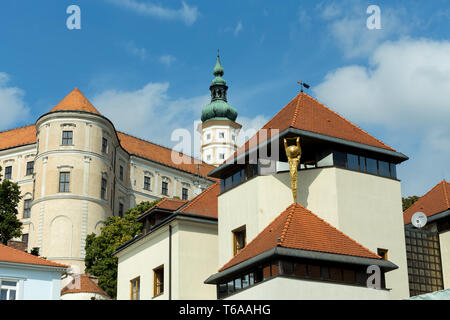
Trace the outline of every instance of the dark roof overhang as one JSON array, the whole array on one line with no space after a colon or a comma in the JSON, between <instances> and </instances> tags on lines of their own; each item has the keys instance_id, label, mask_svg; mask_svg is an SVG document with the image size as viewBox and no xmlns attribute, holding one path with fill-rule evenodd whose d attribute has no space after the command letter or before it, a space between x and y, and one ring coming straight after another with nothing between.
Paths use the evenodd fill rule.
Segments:
<instances>
[{"instance_id":1,"label":"dark roof overhang","mask_svg":"<svg viewBox=\"0 0 450 320\"><path fill-rule=\"evenodd\" d=\"M321 261L356 265L363 266L367 266L374 265L378 266L385 271L390 271L398 268L398 266L387 260L344 255L321 252L280 247L276 247L269 250L213 275L204 281L205 284L218 284L221 280L226 279L240 273L244 269L257 265L272 258L278 258L282 257L291 258L298 258L312 260L317 260Z\"/></svg>"}]
</instances>

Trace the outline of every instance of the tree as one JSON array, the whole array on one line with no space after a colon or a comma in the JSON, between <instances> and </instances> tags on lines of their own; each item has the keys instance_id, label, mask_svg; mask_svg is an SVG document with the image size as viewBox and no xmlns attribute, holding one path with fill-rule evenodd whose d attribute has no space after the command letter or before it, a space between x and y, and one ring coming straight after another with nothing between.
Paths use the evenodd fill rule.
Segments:
<instances>
[{"instance_id":1,"label":"tree","mask_svg":"<svg viewBox=\"0 0 450 320\"><path fill-rule=\"evenodd\" d=\"M409 207L413 205L416 201L420 199L420 197L416 196L409 196L411 197L403 198L402 199L403 211L407 210Z\"/></svg>"},{"instance_id":2,"label":"tree","mask_svg":"<svg viewBox=\"0 0 450 320\"><path fill-rule=\"evenodd\" d=\"M132 239L140 233L143 225L137 221L137 217L149 209L163 199L161 199L150 202L142 202L134 208L125 212L123 219L117 216L109 217L105 222L100 235L97 236L93 233L87 236L86 241L85 272L98 277L98 284L110 297L115 298L117 289L117 277L118 259L113 254L117 247Z\"/></svg>"},{"instance_id":3,"label":"tree","mask_svg":"<svg viewBox=\"0 0 450 320\"><path fill-rule=\"evenodd\" d=\"M1 173L2 169L0 166L0 236L0 242L5 245L7 245L8 241L16 237L20 237L22 234L21 230L23 225L17 217L18 213L18 209L17 209L19 202L22 199L20 189L17 183L15 183L7 179L2 180L2 176Z\"/></svg>"}]
</instances>

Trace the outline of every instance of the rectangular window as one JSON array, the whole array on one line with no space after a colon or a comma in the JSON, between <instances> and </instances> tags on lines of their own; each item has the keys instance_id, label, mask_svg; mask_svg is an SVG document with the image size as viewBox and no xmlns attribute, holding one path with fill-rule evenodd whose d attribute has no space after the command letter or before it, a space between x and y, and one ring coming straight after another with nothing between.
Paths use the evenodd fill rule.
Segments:
<instances>
[{"instance_id":1,"label":"rectangular window","mask_svg":"<svg viewBox=\"0 0 450 320\"><path fill-rule=\"evenodd\" d=\"M223 153L219 153L219 160L224 160L225 158L225 154Z\"/></svg>"},{"instance_id":2,"label":"rectangular window","mask_svg":"<svg viewBox=\"0 0 450 320\"><path fill-rule=\"evenodd\" d=\"M357 155L349 154L347 154L347 168L353 170L359 170L359 160Z\"/></svg>"},{"instance_id":3,"label":"rectangular window","mask_svg":"<svg viewBox=\"0 0 450 320\"><path fill-rule=\"evenodd\" d=\"M119 207L118 214L121 219L123 216L123 211L124 207L122 203L119 203Z\"/></svg>"},{"instance_id":4,"label":"rectangular window","mask_svg":"<svg viewBox=\"0 0 450 320\"><path fill-rule=\"evenodd\" d=\"M224 138L224 132L219 132L219 138L222 139Z\"/></svg>"},{"instance_id":5,"label":"rectangular window","mask_svg":"<svg viewBox=\"0 0 450 320\"><path fill-rule=\"evenodd\" d=\"M154 296L156 296L160 295L164 293L164 266L161 266L153 270L154 272Z\"/></svg>"},{"instance_id":6,"label":"rectangular window","mask_svg":"<svg viewBox=\"0 0 450 320\"><path fill-rule=\"evenodd\" d=\"M245 247L246 243L246 231L245 227L246 226L242 227L237 230L233 231L233 254L235 255L238 253Z\"/></svg>"},{"instance_id":7,"label":"rectangular window","mask_svg":"<svg viewBox=\"0 0 450 320\"><path fill-rule=\"evenodd\" d=\"M377 250L377 254L384 260L388 260L388 250L386 249L382 249L378 248Z\"/></svg>"},{"instance_id":8,"label":"rectangular window","mask_svg":"<svg viewBox=\"0 0 450 320\"><path fill-rule=\"evenodd\" d=\"M367 169L366 164L366 159L367 158L359 156L359 165L360 169L358 169L362 172L366 172Z\"/></svg>"},{"instance_id":9,"label":"rectangular window","mask_svg":"<svg viewBox=\"0 0 450 320\"><path fill-rule=\"evenodd\" d=\"M59 187L59 192L69 192L70 176L70 172L60 172Z\"/></svg>"},{"instance_id":10,"label":"rectangular window","mask_svg":"<svg viewBox=\"0 0 450 320\"><path fill-rule=\"evenodd\" d=\"M72 145L73 143L73 131L63 131L62 134L62 145Z\"/></svg>"},{"instance_id":11,"label":"rectangular window","mask_svg":"<svg viewBox=\"0 0 450 320\"><path fill-rule=\"evenodd\" d=\"M18 282L16 281L2 280L0 278L0 300L16 300L17 298L17 286Z\"/></svg>"},{"instance_id":12,"label":"rectangular window","mask_svg":"<svg viewBox=\"0 0 450 320\"><path fill-rule=\"evenodd\" d=\"M166 182L162 182L162 192L161 192L162 194L167 196L168 194L168 183Z\"/></svg>"},{"instance_id":13,"label":"rectangular window","mask_svg":"<svg viewBox=\"0 0 450 320\"><path fill-rule=\"evenodd\" d=\"M345 153L341 152L334 152L333 155L333 160L334 166L346 168L347 162L347 157Z\"/></svg>"},{"instance_id":14,"label":"rectangular window","mask_svg":"<svg viewBox=\"0 0 450 320\"><path fill-rule=\"evenodd\" d=\"M27 162L26 171L26 175L29 176L27 175L32 175L34 170L34 161L29 161L31 162Z\"/></svg>"},{"instance_id":15,"label":"rectangular window","mask_svg":"<svg viewBox=\"0 0 450 320\"><path fill-rule=\"evenodd\" d=\"M396 179L397 179L396 166L395 164L391 163L390 164L390 177Z\"/></svg>"},{"instance_id":16,"label":"rectangular window","mask_svg":"<svg viewBox=\"0 0 450 320\"><path fill-rule=\"evenodd\" d=\"M102 140L102 151L103 153L107 153L108 144L108 140L107 139L103 137Z\"/></svg>"},{"instance_id":17,"label":"rectangular window","mask_svg":"<svg viewBox=\"0 0 450 320\"><path fill-rule=\"evenodd\" d=\"M243 178L241 181L241 171L236 172L233 176L233 186L239 185L242 182Z\"/></svg>"},{"instance_id":18,"label":"rectangular window","mask_svg":"<svg viewBox=\"0 0 450 320\"><path fill-rule=\"evenodd\" d=\"M12 166L9 166L5 167L5 173L4 178L7 179L11 179L12 177Z\"/></svg>"},{"instance_id":19,"label":"rectangular window","mask_svg":"<svg viewBox=\"0 0 450 320\"><path fill-rule=\"evenodd\" d=\"M140 277L138 277L130 281L131 289L131 295L130 300L140 300Z\"/></svg>"},{"instance_id":20,"label":"rectangular window","mask_svg":"<svg viewBox=\"0 0 450 320\"><path fill-rule=\"evenodd\" d=\"M150 191L151 182L151 178L146 176L144 178L144 189Z\"/></svg>"},{"instance_id":21,"label":"rectangular window","mask_svg":"<svg viewBox=\"0 0 450 320\"><path fill-rule=\"evenodd\" d=\"M24 207L23 218L30 218L31 210L31 204L32 200L31 199L27 199L25 200L24 201Z\"/></svg>"},{"instance_id":22,"label":"rectangular window","mask_svg":"<svg viewBox=\"0 0 450 320\"><path fill-rule=\"evenodd\" d=\"M188 200L188 189L186 188L182 188L182 200Z\"/></svg>"},{"instance_id":23,"label":"rectangular window","mask_svg":"<svg viewBox=\"0 0 450 320\"><path fill-rule=\"evenodd\" d=\"M377 175L378 174L377 165L377 160L369 158L366 158L367 168L367 172L373 174Z\"/></svg>"},{"instance_id":24,"label":"rectangular window","mask_svg":"<svg viewBox=\"0 0 450 320\"><path fill-rule=\"evenodd\" d=\"M26 246L28 246L29 234L23 234L22 237L22 242L24 242Z\"/></svg>"},{"instance_id":25,"label":"rectangular window","mask_svg":"<svg viewBox=\"0 0 450 320\"><path fill-rule=\"evenodd\" d=\"M387 162L382 161L378 161L379 171L379 175L386 177L388 177L390 176L389 167L389 163Z\"/></svg>"},{"instance_id":26,"label":"rectangular window","mask_svg":"<svg viewBox=\"0 0 450 320\"><path fill-rule=\"evenodd\" d=\"M101 199L107 200L106 199L107 180L103 178L102 177L101 184Z\"/></svg>"},{"instance_id":27,"label":"rectangular window","mask_svg":"<svg viewBox=\"0 0 450 320\"><path fill-rule=\"evenodd\" d=\"M124 171L123 166L120 165L119 168L119 178L122 182L123 181L124 175Z\"/></svg>"}]
</instances>

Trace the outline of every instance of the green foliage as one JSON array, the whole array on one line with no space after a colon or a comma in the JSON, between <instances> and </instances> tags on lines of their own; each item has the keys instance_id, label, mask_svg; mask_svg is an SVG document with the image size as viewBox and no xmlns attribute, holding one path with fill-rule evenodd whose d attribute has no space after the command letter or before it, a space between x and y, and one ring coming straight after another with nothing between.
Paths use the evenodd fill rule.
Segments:
<instances>
[{"instance_id":1,"label":"green foliage","mask_svg":"<svg viewBox=\"0 0 450 320\"><path fill-rule=\"evenodd\" d=\"M420 197L416 196L409 196L411 197L403 198L402 199L403 211L407 210L409 207L413 205L416 201L420 199Z\"/></svg>"},{"instance_id":2,"label":"green foliage","mask_svg":"<svg viewBox=\"0 0 450 320\"><path fill-rule=\"evenodd\" d=\"M85 272L98 277L98 285L112 298L116 298L117 284L117 275L118 259L112 255L117 247L132 239L140 233L142 228L142 224L136 221L137 217L152 207L162 199L151 202L142 202L134 208L127 211L122 218L116 216L110 217L106 220L99 236L97 236L93 233L87 236L86 241L86 248L85 263L86 267Z\"/></svg>"},{"instance_id":3,"label":"green foliage","mask_svg":"<svg viewBox=\"0 0 450 320\"><path fill-rule=\"evenodd\" d=\"M16 237L20 237L22 234L21 230L23 225L17 217L18 212L17 208L20 200L21 200L20 189L17 183L5 179L1 180L2 176L1 173L2 169L0 166L0 236L0 242L6 246L8 241Z\"/></svg>"},{"instance_id":4,"label":"green foliage","mask_svg":"<svg viewBox=\"0 0 450 320\"><path fill-rule=\"evenodd\" d=\"M30 254L37 256L39 256L39 247L33 247L31 251L30 250Z\"/></svg>"}]
</instances>

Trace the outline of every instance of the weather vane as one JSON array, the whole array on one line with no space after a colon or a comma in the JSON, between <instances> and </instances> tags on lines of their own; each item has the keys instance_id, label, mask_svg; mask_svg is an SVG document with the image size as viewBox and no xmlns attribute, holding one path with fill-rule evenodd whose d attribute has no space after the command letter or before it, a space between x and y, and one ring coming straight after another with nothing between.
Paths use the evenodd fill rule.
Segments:
<instances>
[{"instance_id":1,"label":"weather vane","mask_svg":"<svg viewBox=\"0 0 450 320\"><path fill-rule=\"evenodd\" d=\"M311 88L310 87L309 85L305 83L301 80L302 81L298 81L296 82L300 85L301 91L302 93L303 91L303 87L307 89Z\"/></svg>"}]
</instances>

